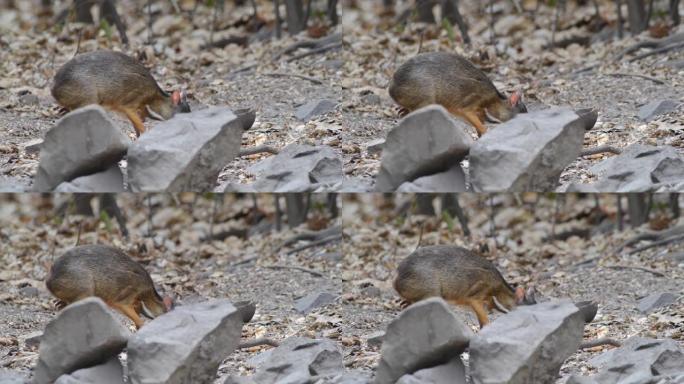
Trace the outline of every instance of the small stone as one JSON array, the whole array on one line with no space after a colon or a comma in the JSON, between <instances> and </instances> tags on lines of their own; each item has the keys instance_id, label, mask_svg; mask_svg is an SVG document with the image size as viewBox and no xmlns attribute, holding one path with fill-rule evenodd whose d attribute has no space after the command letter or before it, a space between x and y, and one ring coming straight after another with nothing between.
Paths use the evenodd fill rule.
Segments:
<instances>
[{"instance_id":1,"label":"small stone","mask_svg":"<svg viewBox=\"0 0 684 384\"><path fill-rule=\"evenodd\" d=\"M376 347L380 347L382 344L383 340L385 336L385 332L383 331L377 331L375 332L370 334L365 337L366 338L366 342L368 346Z\"/></svg>"},{"instance_id":2,"label":"small stone","mask_svg":"<svg viewBox=\"0 0 684 384\"><path fill-rule=\"evenodd\" d=\"M669 292L658 292L650 295L639 300L638 305L638 310L643 313L649 313L659 308L667 306L673 303L677 300L677 295Z\"/></svg>"},{"instance_id":3,"label":"small stone","mask_svg":"<svg viewBox=\"0 0 684 384\"><path fill-rule=\"evenodd\" d=\"M31 286L25 286L27 287L20 288L19 291L20 294L25 297L36 297L38 296L40 292L38 288Z\"/></svg>"},{"instance_id":4,"label":"small stone","mask_svg":"<svg viewBox=\"0 0 684 384\"><path fill-rule=\"evenodd\" d=\"M78 177L68 182L63 182L55 188L54 192L73 193L86 193L90 192L105 193L113 193L124 192L124 177L118 165L114 165L107 170L90 175Z\"/></svg>"},{"instance_id":5,"label":"small stone","mask_svg":"<svg viewBox=\"0 0 684 384\"><path fill-rule=\"evenodd\" d=\"M331 111L334 110L337 104L335 101L327 99L320 99L311 101L297 108L295 113L295 117L299 120L306 122L317 116L322 115Z\"/></svg>"},{"instance_id":6,"label":"small stone","mask_svg":"<svg viewBox=\"0 0 684 384\"><path fill-rule=\"evenodd\" d=\"M55 382L55 384L124 384L124 371L122 366L117 357L112 357L105 363L91 367L78 370L70 374L60 376Z\"/></svg>"},{"instance_id":7,"label":"small stone","mask_svg":"<svg viewBox=\"0 0 684 384\"><path fill-rule=\"evenodd\" d=\"M333 302L337 296L328 292L316 292L299 299L295 303L295 309L300 313L305 314L317 308Z\"/></svg>"},{"instance_id":8,"label":"small stone","mask_svg":"<svg viewBox=\"0 0 684 384\"><path fill-rule=\"evenodd\" d=\"M381 139L376 139L366 143L366 150L369 155L377 155L381 154L385 143L385 139L379 138Z\"/></svg>"},{"instance_id":9,"label":"small stone","mask_svg":"<svg viewBox=\"0 0 684 384\"><path fill-rule=\"evenodd\" d=\"M643 106L639 109L638 116L642 121L649 122L657 118L658 116L669 113L677 108L679 104L676 100L668 99L660 100L653 101Z\"/></svg>"}]
</instances>

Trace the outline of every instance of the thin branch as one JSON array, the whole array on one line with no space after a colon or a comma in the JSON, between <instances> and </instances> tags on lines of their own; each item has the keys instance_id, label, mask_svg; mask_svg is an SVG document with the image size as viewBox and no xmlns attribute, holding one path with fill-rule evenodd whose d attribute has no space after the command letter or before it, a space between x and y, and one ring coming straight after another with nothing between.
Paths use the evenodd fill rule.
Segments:
<instances>
[{"instance_id":1,"label":"thin branch","mask_svg":"<svg viewBox=\"0 0 684 384\"><path fill-rule=\"evenodd\" d=\"M584 342L581 343L579 349L586 349L593 348L599 346L605 345L609 345L617 347L620 347L622 344L618 341L614 339L610 338L601 338L597 339Z\"/></svg>"},{"instance_id":2,"label":"thin branch","mask_svg":"<svg viewBox=\"0 0 684 384\"><path fill-rule=\"evenodd\" d=\"M665 277L665 274L661 272L651 269L643 267L636 266L620 265L607 265L609 266L605 266L605 268L614 269L632 269L641 271L653 274L654 275L661 277Z\"/></svg>"},{"instance_id":3,"label":"thin branch","mask_svg":"<svg viewBox=\"0 0 684 384\"><path fill-rule=\"evenodd\" d=\"M292 77L307 80L314 83L315 84L323 84L323 81L320 80L312 77L296 74L285 73L279 72L270 72L268 73L263 73L264 76L277 77Z\"/></svg>"},{"instance_id":4,"label":"thin branch","mask_svg":"<svg viewBox=\"0 0 684 384\"><path fill-rule=\"evenodd\" d=\"M657 84L663 85L666 83L665 82L656 78L649 76L639 74L625 73L617 72L615 73L607 73L604 75L615 77L635 77L640 78L651 81Z\"/></svg>"},{"instance_id":5,"label":"thin branch","mask_svg":"<svg viewBox=\"0 0 684 384\"><path fill-rule=\"evenodd\" d=\"M290 269L305 272L318 277L324 277L324 274L320 272L311 269L295 266L284 265L278 264L275 264L271 265L262 266L263 268L274 269Z\"/></svg>"},{"instance_id":6,"label":"thin branch","mask_svg":"<svg viewBox=\"0 0 684 384\"><path fill-rule=\"evenodd\" d=\"M342 239L342 234L336 234L310 243L293 249L287 252L287 254L294 254L306 249L316 247L335 241Z\"/></svg>"},{"instance_id":7,"label":"thin branch","mask_svg":"<svg viewBox=\"0 0 684 384\"><path fill-rule=\"evenodd\" d=\"M333 49L340 48L342 47L342 43L340 41L339 43L335 43L315 49L309 51L298 55L296 55L286 60L288 62L296 61L296 60L313 55L314 55L326 52Z\"/></svg>"},{"instance_id":8,"label":"thin branch","mask_svg":"<svg viewBox=\"0 0 684 384\"><path fill-rule=\"evenodd\" d=\"M641 252L648 249L661 246L668 245L672 243L684 240L684 235L676 235L678 236L673 236L665 239L653 242L653 243L636 248L629 253L630 255Z\"/></svg>"},{"instance_id":9,"label":"thin branch","mask_svg":"<svg viewBox=\"0 0 684 384\"><path fill-rule=\"evenodd\" d=\"M622 150L618 148L608 145L601 145L603 146L599 146L582 150L582 151L580 155L582 157L605 153L621 154Z\"/></svg>"},{"instance_id":10,"label":"thin branch","mask_svg":"<svg viewBox=\"0 0 684 384\"><path fill-rule=\"evenodd\" d=\"M275 148L271 147L267 145L260 145L254 147L244 148L240 149L239 154L240 157L254 155L254 154L265 153L278 154L279 150Z\"/></svg>"}]
</instances>

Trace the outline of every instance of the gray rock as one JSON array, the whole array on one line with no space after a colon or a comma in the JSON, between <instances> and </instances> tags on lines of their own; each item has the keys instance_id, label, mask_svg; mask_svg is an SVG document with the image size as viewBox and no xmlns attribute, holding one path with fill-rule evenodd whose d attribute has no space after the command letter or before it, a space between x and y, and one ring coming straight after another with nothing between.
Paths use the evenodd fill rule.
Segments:
<instances>
[{"instance_id":1,"label":"gray rock","mask_svg":"<svg viewBox=\"0 0 684 384\"><path fill-rule=\"evenodd\" d=\"M37 139L33 139L26 142L22 144L24 149L24 152L31 155L40 153L41 148L43 143L43 139L39 138Z\"/></svg>"},{"instance_id":2,"label":"gray rock","mask_svg":"<svg viewBox=\"0 0 684 384\"><path fill-rule=\"evenodd\" d=\"M333 302L337 296L331 293L327 292L315 292L301 298L295 301L295 309L300 313L305 314L317 308Z\"/></svg>"},{"instance_id":3,"label":"gray rock","mask_svg":"<svg viewBox=\"0 0 684 384\"><path fill-rule=\"evenodd\" d=\"M260 366L252 377L254 383L263 384L302 384L314 382L313 377L333 377L344 373L342 356L334 341L327 339L314 339L295 337L290 337L282 342L280 346L273 350L268 360Z\"/></svg>"},{"instance_id":4,"label":"gray rock","mask_svg":"<svg viewBox=\"0 0 684 384\"><path fill-rule=\"evenodd\" d=\"M246 323L250 322L254 316L256 311L256 304L250 301L238 301L233 304L241 313L243 322Z\"/></svg>"},{"instance_id":5,"label":"gray rock","mask_svg":"<svg viewBox=\"0 0 684 384\"><path fill-rule=\"evenodd\" d=\"M639 109L638 116L641 121L649 122L661 115L666 114L676 109L679 104L676 100L668 99L660 100L653 101L643 106Z\"/></svg>"},{"instance_id":6,"label":"gray rock","mask_svg":"<svg viewBox=\"0 0 684 384\"><path fill-rule=\"evenodd\" d=\"M483 135L473 146L470 152L470 180L473 190L478 192L509 191L515 192L530 191L553 191L557 186L562 171L580 155L586 130L588 129L587 122L591 120L586 115L580 116L572 109L555 107L546 110L519 115Z\"/></svg>"},{"instance_id":7,"label":"gray rock","mask_svg":"<svg viewBox=\"0 0 684 384\"><path fill-rule=\"evenodd\" d=\"M649 313L659 308L667 306L673 303L677 300L677 295L673 293L667 292L659 292L650 295L643 298L638 301L638 310L643 313Z\"/></svg>"},{"instance_id":8,"label":"gray rock","mask_svg":"<svg viewBox=\"0 0 684 384\"><path fill-rule=\"evenodd\" d=\"M363 374L355 372L351 372L335 376L329 379L324 381L323 384L370 384L371 382L370 378Z\"/></svg>"},{"instance_id":9,"label":"gray rock","mask_svg":"<svg viewBox=\"0 0 684 384\"><path fill-rule=\"evenodd\" d=\"M224 384L251 384L255 383L252 377L253 376L243 376L229 375L224 382Z\"/></svg>"},{"instance_id":10,"label":"gray rock","mask_svg":"<svg viewBox=\"0 0 684 384\"><path fill-rule=\"evenodd\" d=\"M473 335L471 330L452 313L447 303L442 298L431 298L415 303L407 308L393 321L388 325L381 349L382 356L376 371L375 384L393 383L406 374L445 363L458 356L464 351Z\"/></svg>"},{"instance_id":11,"label":"gray rock","mask_svg":"<svg viewBox=\"0 0 684 384\"><path fill-rule=\"evenodd\" d=\"M19 292L22 296L27 297L36 297L38 296L40 292L38 288L31 286L27 286L19 289Z\"/></svg>"},{"instance_id":12,"label":"gray rock","mask_svg":"<svg viewBox=\"0 0 684 384\"><path fill-rule=\"evenodd\" d=\"M215 379L218 367L222 360L234 351L239 342L243 323L243 313L227 300L212 300L205 302L181 306L153 320L140 329L128 344L128 360L129 382L134 384L147 383L165 383L169 384L198 382L207 383Z\"/></svg>"},{"instance_id":13,"label":"gray rock","mask_svg":"<svg viewBox=\"0 0 684 384\"><path fill-rule=\"evenodd\" d=\"M254 120L254 112L234 113L229 108L217 107L175 115L172 119L162 122L141 136L131 147L128 154L128 175L129 187L133 192L148 191L211 191L215 186L219 172L238 155L243 132L251 127Z\"/></svg>"},{"instance_id":14,"label":"gray rock","mask_svg":"<svg viewBox=\"0 0 684 384\"><path fill-rule=\"evenodd\" d=\"M100 365L95 366L78 370L70 374L60 376L55 382L55 384L124 384L124 373L123 368L117 357L112 357L106 362Z\"/></svg>"},{"instance_id":15,"label":"gray rock","mask_svg":"<svg viewBox=\"0 0 684 384\"><path fill-rule=\"evenodd\" d=\"M667 146L658 147L638 144L633 144L625 149L620 155L609 158L590 168L591 172L599 176L598 181L588 184L583 184L582 187L591 189L599 192L644 192L654 190L666 185L674 185L684 182L684 158L673 147ZM569 186L568 192L579 192L577 186Z\"/></svg>"},{"instance_id":16,"label":"gray rock","mask_svg":"<svg viewBox=\"0 0 684 384\"><path fill-rule=\"evenodd\" d=\"M40 103L40 98L36 95L30 94L26 94L19 97L19 101L22 105L35 106L39 105Z\"/></svg>"},{"instance_id":17,"label":"gray rock","mask_svg":"<svg viewBox=\"0 0 684 384\"><path fill-rule=\"evenodd\" d=\"M562 300L527 306L521 306L483 328L470 344L470 372L473 384L520 383L550 383L554 382L564 361L578 349L583 337L584 318L582 313L570 300Z\"/></svg>"},{"instance_id":18,"label":"gray rock","mask_svg":"<svg viewBox=\"0 0 684 384\"><path fill-rule=\"evenodd\" d=\"M376 347L381 347L383 341L385 336L385 332L383 331L377 331L370 334L365 337L367 345L369 346Z\"/></svg>"},{"instance_id":19,"label":"gray rock","mask_svg":"<svg viewBox=\"0 0 684 384\"><path fill-rule=\"evenodd\" d=\"M113 165L107 170L90 175L78 177L68 182L63 182L56 187L54 191L56 192L79 193L91 192L106 193L111 193L124 192L124 178L122 173L117 165Z\"/></svg>"},{"instance_id":20,"label":"gray rock","mask_svg":"<svg viewBox=\"0 0 684 384\"><path fill-rule=\"evenodd\" d=\"M0 370L0 384L24 384L29 382L27 378L23 375L17 372L10 371L4 370Z\"/></svg>"},{"instance_id":21,"label":"gray rock","mask_svg":"<svg viewBox=\"0 0 684 384\"><path fill-rule=\"evenodd\" d=\"M420 177L410 182L403 182L395 192L414 193L428 192L439 193L466 192L467 188L465 174L460 165L456 165L446 171L427 176Z\"/></svg>"},{"instance_id":22,"label":"gray rock","mask_svg":"<svg viewBox=\"0 0 684 384\"><path fill-rule=\"evenodd\" d=\"M337 104L335 101L327 99L320 99L311 101L297 108L295 115L297 119L305 122L308 121L314 117L325 114L335 109Z\"/></svg>"},{"instance_id":23,"label":"gray rock","mask_svg":"<svg viewBox=\"0 0 684 384\"><path fill-rule=\"evenodd\" d=\"M373 181L369 179L359 178L354 177L344 178L342 183L341 192L346 193L362 193L371 192L373 189Z\"/></svg>"},{"instance_id":24,"label":"gray rock","mask_svg":"<svg viewBox=\"0 0 684 384\"><path fill-rule=\"evenodd\" d=\"M456 357L448 363L433 367L419 370L413 373L402 376L397 382L397 384L466 384L466 379L465 368L460 358L461 357Z\"/></svg>"},{"instance_id":25,"label":"gray rock","mask_svg":"<svg viewBox=\"0 0 684 384\"><path fill-rule=\"evenodd\" d=\"M594 319L598 311L598 303L591 301L583 301L575 303L575 304L579 309L582 314L585 323L591 323Z\"/></svg>"},{"instance_id":26,"label":"gray rock","mask_svg":"<svg viewBox=\"0 0 684 384\"><path fill-rule=\"evenodd\" d=\"M130 141L107 115L103 108L97 105L90 105L71 112L65 116L51 129L47 133L40 151L40 161L33 187L34 191L46 192L51 191L63 181L69 181L77 177L102 171L117 163L126 153Z\"/></svg>"},{"instance_id":27,"label":"gray rock","mask_svg":"<svg viewBox=\"0 0 684 384\"><path fill-rule=\"evenodd\" d=\"M343 179L342 161L332 148L327 146L314 146L291 144L282 149L279 154L262 161L249 168L249 172L256 175L257 180L251 184L239 186L235 184L230 184L226 187L225 192L243 192L247 191L268 192L296 192L329 190L339 188Z\"/></svg>"},{"instance_id":28,"label":"gray rock","mask_svg":"<svg viewBox=\"0 0 684 384\"><path fill-rule=\"evenodd\" d=\"M34 371L34 384L53 383L61 375L71 373L80 369L103 363L123 350L130 335L128 329L123 325L119 321L102 300L94 297L90 297L72 304L63 309L46 327L39 347L39 359Z\"/></svg>"},{"instance_id":29,"label":"gray rock","mask_svg":"<svg viewBox=\"0 0 684 384\"><path fill-rule=\"evenodd\" d=\"M380 139L376 139L366 143L366 150L369 155L378 155L382 153L383 148L385 144L385 139L381 138Z\"/></svg>"},{"instance_id":30,"label":"gray rock","mask_svg":"<svg viewBox=\"0 0 684 384\"><path fill-rule=\"evenodd\" d=\"M31 349L39 347L43 334L41 331L35 331L22 336L23 343L27 348L31 348Z\"/></svg>"},{"instance_id":31,"label":"gray rock","mask_svg":"<svg viewBox=\"0 0 684 384\"><path fill-rule=\"evenodd\" d=\"M247 364L253 367L257 368L259 367L269 359L272 353L273 349L269 349L269 350L264 351L252 357L251 357L247 360Z\"/></svg>"},{"instance_id":32,"label":"gray rock","mask_svg":"<svg viewBox=\"0 0 684 384\"><path fill-rule=\"evenodd\" d=\"M447 170L465 158L473 141L468 133L469 127L465 122L453 119L449 113L440 105L431 105L408 114L396 127L388 133L383 150L381 161L381 167L376 179L376 191L383 192L392 192L404 182Z\"/></svg>"},{"instance_id":33,"label":"gray rock","mask_svg":"<svg viewBox=\"0 0 684 384\"><path fill-rule=\"evenodd\" d=\"M632 337L626 341L622 347L604 353L590 360L590 364L600 368L599 373L590 378L600 384L645 383L652 383L659 382L658 378L669 376L673 377L684 374L684 350L676 341L669 339L662 340L637 337Z\"/></svg>"}]
</instances>

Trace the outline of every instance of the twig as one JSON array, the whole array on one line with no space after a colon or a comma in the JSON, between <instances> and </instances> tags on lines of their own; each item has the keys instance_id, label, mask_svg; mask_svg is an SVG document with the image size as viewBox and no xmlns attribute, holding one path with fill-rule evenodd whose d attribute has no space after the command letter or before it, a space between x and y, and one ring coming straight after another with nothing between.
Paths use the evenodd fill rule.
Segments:
<instances>
[{"instance_id":1,"label":"twig","mask_svg":"<svg viewBox=\"0 0 684 384\"><path fill-rule=\"evenodd\" d=\"M684 240L684 235L676 235L678 236L673 236L662 240L656 241L650 244L640 247L637 248L628 253L631 254L638 253L651 248L667 245L679 241Z\"/></svg>"},{"instance_id":2,"label":"twig","mask_svg":"<svg viewBox=\"0 0 684 384\"><path fill-rule=\"evenodd\" d=\"M339 33L337 33L332 35L326 36L319 39L311 40L298 41L285 48L276 54L272 59L274 61L278 60L282 55L289 53L301 48L317 49L318 48L329 45L331 43L342 43L342 35Z\"/></svg>"},{"instance_id":3,"label":"twig","mask_svg":"<svg viewBox=\"0 0 684 384\"><path fill-rule=\"evenodd\" d=\"M599 146L582 150L581 154L579 155L582 157L594 155L602 153L606 153L621 154L622 150L618 148L608 145L601 145L603 146Z\"/></svg>"},{"instance_id":4,"label":"twig","mask_svg":"<svg viewBox=\"0 0 684 384\"><path fill-rule=\"evenodd\" d=\"M237 348L240 349L250 348L263 345L267 345L275 347L277 347L280 345L277 341L267 338L258 338L249 340L241 342L240 342Z\"/></svg>"},{"instance_id":5,"label":"twig","mask_svg":"<svg viewBox=\"0 0 684 384\"><path fill-rule=\"evenodd\" d=\"M639 55L638 55L628 61L632 62L643 59L644 58L663 53L667 53L667 52L681 48L684 48L684 42L676 44L675 44L656 49L650 52Z\"/></svg>"},{"instance_id":6,"label":"twig","mask_svg":"<svg viewBox=\"0 0 684 384\"><path fill-rule=\"evenodd\" d=\"M275 148L271 147L267 145L260 145L258 146L240 149L239 155L240 157L252 155L261 153L265 153L265 152L273 154L278 154L279 150Z\"/></svg>"},{"instance_id":7,"label":"twig","mask_svg":"<svg viewBox=\"0 0 684 384\"><path fill-rule=\"evenodd\" d=\"M270 73L265 73L262 75L273 77L293 77L302 79L310 81L316 84L322 84L324 83L320 80L312 77L296 74L292 74L277 72L268 72Z\"/></svg>"},{"instance_id":8,"label":"twig","mask_svg":"<svg viewBox=\"0 0 684 384\"><path fill-rule=\"evenodd\" d=\"M584 342L581 343L579 349L586 349L593 348L599 346L605 345L609 345L617 347L620 347L622 344L618 341L614 339L610 338L601 338L597 339Z\"/></svg>"},{"instance_id":9,"label":"twig","mask_svg":"<svg viewBox=\"0 0 684 384\"><path fill-rule=\"evenodd\" d=\"M665 274L661 272L647 268L643 267L636 266L620 265L607 265L609 266L605 266L605 268L614 269L633 269L638 270L649 273L661 277L665 277Z\"/></svg>"},{"instance_id":10,"label":"twig","mask_svg":"<svg viewBox=\"0 0 684 384\"><path fill-rule=\"evenodd\" d=\"M333 49L340 48L342 47L342 43L340 41L339 43L335 43L315 49L309 51L298 55L296 55L286 60L287 62L291 62L302 58L326 52Z\"/></svg>"},{"instance_id":11,"label":"twig","mask_svg":"<svg viewBox=\"0 0 684 384\"><path fill-rule=\"evenodd\" d=\"M324 277L324 274L320 272L311 269L295 266L282 265L278 264L275 264L271 265L262 266L263 268L274 269L291 269L300 271L308 273L318 277Z\"/></svg>"},{"instance_id":12,"label":"twig","mask_svg":"<svg viewBox=\"0 0 684 384\"><path fill-rule=\"evenodd\" d=\"M324 238L320 240L314 241L308 244L297 247L287 252L288 255L291 254L297 253L303 250L323 245L337 240L341 240L342 236L342 234L337 234Z\"/></svg>"},{"instance_id":13,"label":"twig","mask_svg":"<svg viewBox=\"0 0 684 384\"><path fill-rule=\"evenodd\" d=\"M649 80L657 84L663 85L665 82L656 78L644 75L627 73L615 72L617 73L609 73L605 74L608 76L617 77L634 77L641 78L647 80Z\"/></svg>"},{"instance_id":14,"label":"twig","mask_svg":"<svg viewBox=\"0 0 684 384\"><path fill-rule=\"evenodd\" d=\"M342 233L342 230L340 226L332 226L334 227L327 228L320 231L314 232L307 232L301 233L291 237L283 242L278 249L303 240L312 241L320 240L328 237L332 235L337 235Z\"/></svg>"}]
</instances>

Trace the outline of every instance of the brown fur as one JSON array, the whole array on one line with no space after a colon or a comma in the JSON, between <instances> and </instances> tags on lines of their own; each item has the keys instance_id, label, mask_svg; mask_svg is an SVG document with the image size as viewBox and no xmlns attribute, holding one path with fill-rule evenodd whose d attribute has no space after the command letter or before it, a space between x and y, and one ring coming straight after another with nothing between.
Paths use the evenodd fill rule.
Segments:
<instances>
[{"instance_id":1,"label":"brown fur","mask_svg":"<svg viewBox=\"0 0 684 384\"><path fill-rule=\"evenodd\" d=\"M464 248L446 245L420 247L400 263L397 276L394 282L394 288L405 301L411 303L431 297L441 297L452 304L470 307L476 314L481 327L489 323L487 311L495 308L494 297L508 310L512 309L517 305L523 303L524 299L521 295L522 289L516 290L508 284L491 262Z\"/></svg>"},{"instance_id":2,"label":"brown fur","mask_svg":"<svg viewBox=\"0 0 684 384\"><path fill-rule=\"evenodd\" d=\"M141 265L132 259L122 251L114 247L102 245L85 245L72 248L54 262L50 270L46 282L47 289L56 297L67 304L92 296L99 297L110 306L118 310L130 318L138 328L144 323L138 314L145 313L143 306L147 309L147 314L154 318L166 312L171 306L157 292L150 276Z\"/></svg>"},{"instance_id":3,"label":"brown fur","mask_svg":"<svg viewBox=\"0 0 684 384\"><path fill-rule=\"evenodd\" d=\"M526 112L526 108L520 99L514 105L503 95L496 88L487 76L483 72L462 56L453 53L441 52L435 52L416 55L400 66L394 75L389 88L389 94L399 105L410 112L431 104L439 104L443 106L451 113L464 119L476 128L479 137L487 131L483 123L486 119L486 112L501 122L512 119L518 112Z\"/></svg>"},{"instance_id":4,"label":"brown fur","mask_svg":"<svg viewBox=\"0 0 684 384\"><path fill-rule=\"evenodd\" d=\"M54 98L64 107L70 111L90 104L99 104L111 110L125 114L133 124L138 136L145 131L143 122L147 115L146 106L165 119L171 118L177 109L170 95L162 90L146 68L136 60L120 52L102 50L78 55L61 67L55 76L51 91Z\"/></svg>"}]
</instances>

